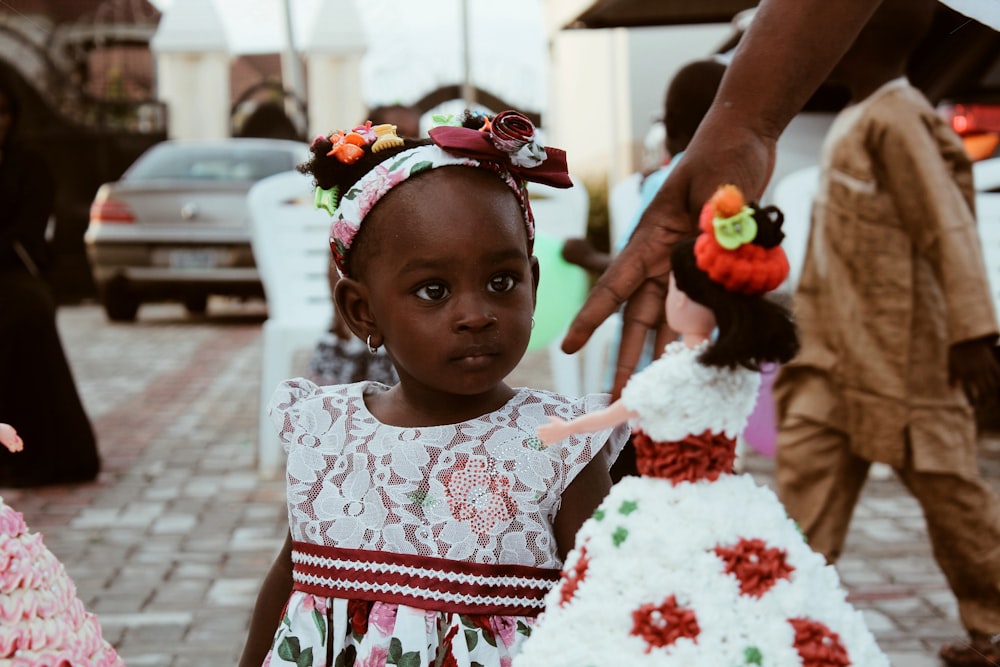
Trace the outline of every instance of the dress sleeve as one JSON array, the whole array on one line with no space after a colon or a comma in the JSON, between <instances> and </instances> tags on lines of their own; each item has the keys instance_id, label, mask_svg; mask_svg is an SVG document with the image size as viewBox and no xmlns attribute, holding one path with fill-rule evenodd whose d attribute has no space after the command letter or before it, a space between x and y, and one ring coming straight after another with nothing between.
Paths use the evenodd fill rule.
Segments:
<instances>
[{"instance_id":1,"label":"dress sleeve","mask_svg":"<svg viewBox=\"0 0 1000 667\"><path fill-rule=\"evenodd\" d=\"M281 383L275 391L267 407L267 412L278 433L283 449L287 453L297 431L301 429L300 417L304 399L314 394L318 387L314 382L304 378L295 378Z\"/></svg>"}]
</instances>

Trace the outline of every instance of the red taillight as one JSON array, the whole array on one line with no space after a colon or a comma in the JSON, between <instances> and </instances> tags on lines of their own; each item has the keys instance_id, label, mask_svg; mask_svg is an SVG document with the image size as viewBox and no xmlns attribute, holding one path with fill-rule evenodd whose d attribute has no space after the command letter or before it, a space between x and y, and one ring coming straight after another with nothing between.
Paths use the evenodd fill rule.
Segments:
<instances>
[{"instance_id":1,"label":"red taillight","mask_svg":"<svg viewBox=\"0 0 1000 667\"><path fill-rule=\"evenodd\" d=\"M942 110L944 116L950 123L954 131L961 136L979 133L1000 131L1000 104L965 104L943 105Z\"/></svg>"},{"instance_id":2,"label":"red taillight","mask_svg":"<svg viewBox=\"0 0 1000 667\"><path fill-rule=\"evenodd\" d=\"M107 223L126 224L135 222L135 217L131 209L126 203L113 199L106 199L99 197L91 204L90 215L90 219L92 223Z\"/></svg>"}]
</instances>

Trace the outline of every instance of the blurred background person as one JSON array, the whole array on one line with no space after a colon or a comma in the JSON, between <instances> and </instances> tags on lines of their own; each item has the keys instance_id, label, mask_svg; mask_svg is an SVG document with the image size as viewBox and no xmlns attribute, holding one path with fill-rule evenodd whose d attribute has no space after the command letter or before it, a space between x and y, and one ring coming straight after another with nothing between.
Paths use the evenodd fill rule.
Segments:
<instances>
[{"instance_id":1,"label":"blurred background person","mask_svg":"<svg viewBox=\"0 0 1000 667\"><path fill-rule=\"evenodd\" d=\"M63 350L56 323L56 303L45 276L50 260L45 235L57 187L42 155L20 146L15 139L20 110L15 81L0 78L0 422L10 423L34 446L16 456L0 448L0 487L26 487L93 480L99 472L99 460L95 435L77 392L72 373Z\"/></svg>"}]
</instances>

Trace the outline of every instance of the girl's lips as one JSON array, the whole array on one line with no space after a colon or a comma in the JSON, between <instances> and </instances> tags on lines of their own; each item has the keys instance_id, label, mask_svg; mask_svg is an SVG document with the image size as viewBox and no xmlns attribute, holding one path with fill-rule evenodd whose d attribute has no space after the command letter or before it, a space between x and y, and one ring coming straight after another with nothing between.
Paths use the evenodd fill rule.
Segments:
<instances>
[{"instance_id":1,"label":"girl's lips","mask_svg":"<svg viewBox=\"0 0 1000 667\"><path fill-rule=\"evenodd\" d=\"M452 357L452 361L464 368L471 370L476 370L488 367L499 352L491 348L471 348L460 353Z\"/></svg>"}]
</instances>

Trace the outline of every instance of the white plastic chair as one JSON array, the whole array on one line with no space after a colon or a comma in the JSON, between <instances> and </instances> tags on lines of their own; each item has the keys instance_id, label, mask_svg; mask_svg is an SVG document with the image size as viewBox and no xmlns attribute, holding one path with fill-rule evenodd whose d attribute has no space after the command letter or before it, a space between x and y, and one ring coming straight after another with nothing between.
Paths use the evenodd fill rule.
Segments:
<instances>
[{"instance_id":1,"label":"white plastic chair","mask_svg":"<svg viewBox=\"0 0 1000 667\"><path fill-rule=\"evenodd\" d=\"M258 444L258 473L264 477L273 477L279 472L281 461L280 443L269 418L264 411L279 382L300 373L292 366L296 355L302 349L312 347L330 324L333 311L327 273L330 258L329 243L329 216L323 211L313 209L313 190L310 177L291 170L263 179L252 187L248 195L248 206L251 214L252 248L267 300L268 318L263 325Z\"/></svg>"},{"instance_id":2,"label":"white plastic chair","mask_svg":"<svg viewBox=\"0 0 1000 667\"><path fill-rule=\"evenodd\" d=\"M782 245L788 258L790 267L788 278L778 289L788 294L793 293L800 275L806 252L811 221L811 210L814 197L819 185L819 166L811 166L794 171L780 180L774 189L774 204L783 212L784 218L782 229L785 235Z\"/></svg>"},{"instance_id":3,"label":"white plastic chair","mask_svg":"<svg viewBox=\"0 0 1000 667\"><path fill-rule=\"evenodd\" d=\"M610 238L612 251L616 251L626 239L624 237L630 232L629 228L641 203L641 193L642 173L634 172L614 185L610 190L608 203L609 211Z\"/></svg>"}]
</instances>

